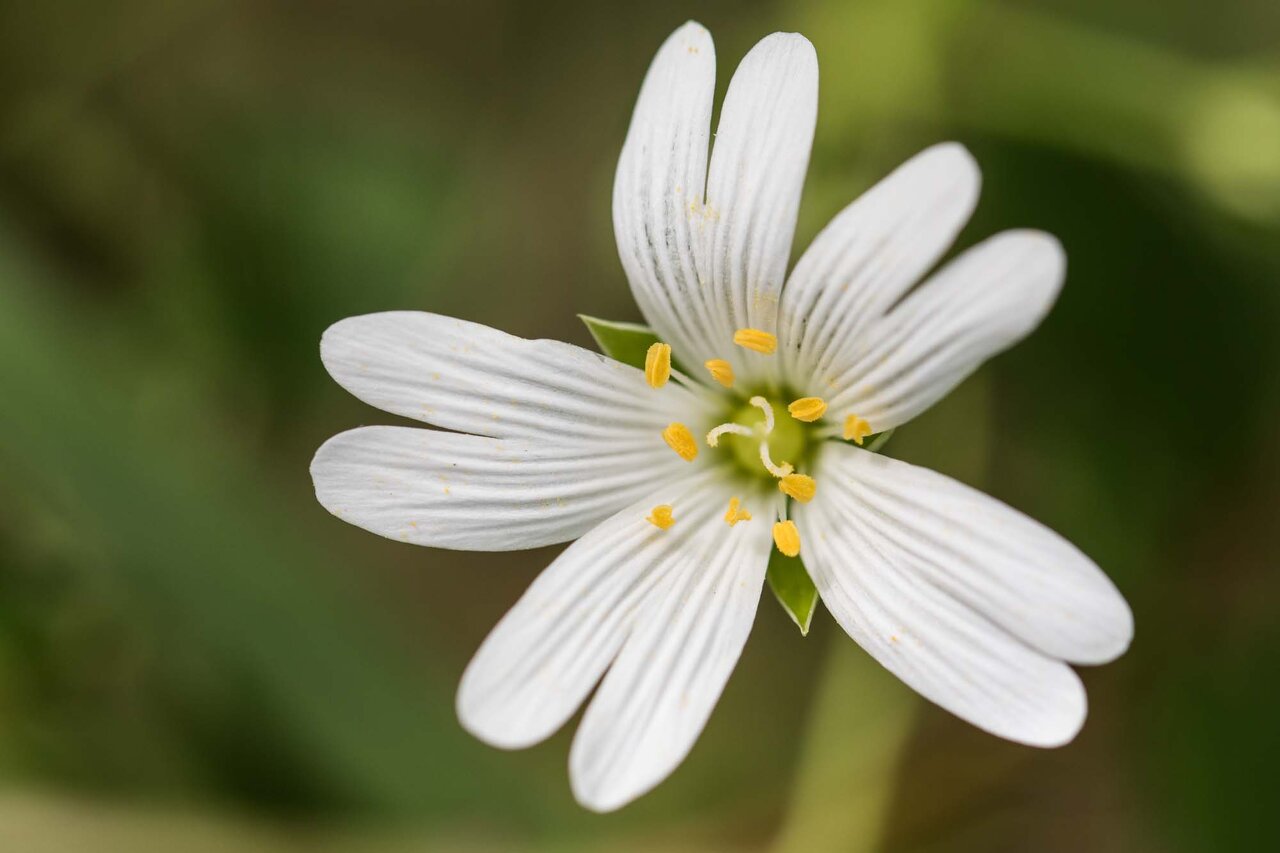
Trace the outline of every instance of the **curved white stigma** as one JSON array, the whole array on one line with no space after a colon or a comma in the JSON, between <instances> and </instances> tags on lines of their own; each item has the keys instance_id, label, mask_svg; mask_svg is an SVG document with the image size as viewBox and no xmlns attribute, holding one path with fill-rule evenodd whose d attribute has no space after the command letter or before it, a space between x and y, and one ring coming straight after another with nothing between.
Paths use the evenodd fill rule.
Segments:
<instances>
[{"instance_id":1,"label":"curved white stigma","mask_svg":"<svg viewBox=\"0 0 1280 853\"><path fill-rule=\"evenodd\" d=\"M794 470L793 466L789 463L785 462L779 466L774 464L770 456L769 446L767 441L762 441L760 445L760 458L763 465L770 474L777 478L781 478L791 474Z\"/></svg>"},{"instance_id":2,"label":"curved white stigma","mask_svg":"<svg viewBox=\"0 0 1280 853\"><path fill-rule=\"evenodd\" d=\"M761 409L764 415L763 434L768 435L773 431L775 424L774 414L773 409L766 399L760 396L752 396L749 401L751 405Z\"/></svg>"},{"instance_id":3,"label":"curved white stigma","mask_svg":"<svg viewBox=\"0 0 1280 853\"><path fill-rule=\"evenodd\" d=\"M732 434L748 436L752 436L752 431L747 427L734 423L726 423L717 426L707 433L706 438L707 444L711 447L716 447L720 436L726 434Z\"/></svg>"}]
</instances>

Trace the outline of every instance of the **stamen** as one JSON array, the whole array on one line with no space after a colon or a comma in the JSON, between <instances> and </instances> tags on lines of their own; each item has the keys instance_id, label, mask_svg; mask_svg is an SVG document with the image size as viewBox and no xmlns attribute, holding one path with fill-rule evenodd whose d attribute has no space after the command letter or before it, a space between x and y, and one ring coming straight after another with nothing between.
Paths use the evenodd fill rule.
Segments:
<instances>
[{"instance_id":1,"label":"stamen","mask_svg":"<svg viewBox=\"0 0 1280 853\"><path fill-rule=\"evenodd\" d=\"M827 410L827 404L821 397L805 397L796 400L789 404L788 411L794 419L804 422L812 422L821 418Z\"/></svg>"},{"instance_id":2,"label":"stamen","mask_svg":"<svg viewBox=\"0 0 1280 853\"><path fill-rule=\"evenodd\" d=\"M789 463L785 462L780 465L775 465L771 459L767 441L760 444L760 457L762 463L769 473L778 478L785 477L793 472L793 466Z\"/></svg>"},{"instance_id":3,"label":"stamen","mask_svg":"<svg viewBox=\"0 0 1280 853\"><path fill-rule=\"evenodd\" d=\"M709 446L714 447L718 447L718 441L720 436L726 434L732 434L748 436L752 435L751 430L744 426L733 423L726 423L713 428L706 436L706 441Z\"/></svg>"},{"instance_id":4,"label":"stamen","mask_svg":"<svg viewBox=\"0 0 1280 853\"><path fill-rule=\"evenodd\" d=\"M751 520L752 517L749 511L742 507L740 501L736 496L730 499L728 509L724 517L724 521L731 527L740 521L744 521Z\"/></svg>"},{"instance_id":5,"label":"stamen","mask_svg":"<svg viewBox=\"0 0 1280 853\"><path fill-rule=\"evenodd\" d=\"M671 374L671 345L655 341L647 350L644 370L647 383L654 388L659 388L666 384Z\"/></svg>"},{"instance_id":6,"label":"stamen","mask_svg":"<svg viewBox=\"0 0 1280 853\"><path fill-rule=\"evenodd\" d=\"M777 345L776 335L759 329L743 328L736 331L733 337L733 342L737 345L766 355L775 353Z\"/></svg>"},{"instance_id":7,"label":"stamen","mask_svg":"<svg viewBox=\"0 0 1280 853\"><path fill-rule=\"evenodd\" d=\"M651 513L645 520L662 530L666 530L670 528L675 524L675 520L673 516L673 509L671 505L658 505L652 509Z\"/></svg>"},{"instance_id":8,"label":"stamen","mask_svg":"<svg viewBox=\"0 0 1280 853\"><path fill-rule=\"evenodd\" d=\"M790 497L802 503L807 503L812 500L816 492L816 481L807 475L792 473L780 479L778 483L779 490Z\"/></svg>"},{"instance_id":9,"label":"stamen","mask_svg":"<svg viewBox=\"0 0 1280 853\"><path fill-rule=\"evenodd\" d=\"M695 440L687 427L675 421L662 431L662 437L671 449L687 461L693 461L697 454L698 450Z\"/></svg>"},{"instance_id":10,"label":"stamen","mask_svg":"<svg viewBox=\"0 0 1280 853\"><path fill-rule=\"evenodd\" d=\"M764 434L767 435L773 432L775 424L774 413L771 404L764 398L760 396L753 396L749 401L750 404L760 409L764 415Z\"/></svg>"},{"instance_id":11,"label":"stamen","mask_svg":"<svg viewBox=\"0 0 1280 853\"><path fill-rule=\"evenodd\" d=\"M775 522L772 528L772 533L774 542L779 551L788 557L797 557L800 551L800 538L798 530L794 522L789 520Z\"/></svg>"},{"instance_id":12,"label":"stamen","mask_svg":"<svg viewBox=\"0 0 1280 853\"><path fill-rule=\"evenodd\" d=\"M862 445L864 438L872 433L872 429L869 423L856 415L849 415L844 422L843 431L843 439L855 441L858 445Z\"/></svg>"},{"instance_id":13,"label":"stamen","mask_svg":"<svg viewBox=\"0 0 1280 853\"><path fill-rule=\"evenodd\" d=\"M705 362L704 365L711 375L714 380L726 388L732 386L735 378L732 367L729 362L722 359L712 359Z\"/></svg>"}]
</instances>

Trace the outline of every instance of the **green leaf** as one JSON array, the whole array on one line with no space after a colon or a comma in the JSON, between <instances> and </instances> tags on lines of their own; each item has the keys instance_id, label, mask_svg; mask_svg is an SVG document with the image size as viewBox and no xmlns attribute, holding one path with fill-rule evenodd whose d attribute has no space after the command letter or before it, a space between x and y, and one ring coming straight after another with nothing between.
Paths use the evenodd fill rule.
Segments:
<instances>
[{"instance_id":1,"label":"green leaf","mask_svg":"<svg viewBox=\"0 0 1280 853\"><path fill-rule=\"evenodd\" d=\"M775 549L771 555L767 571L767 580L770 588L783 608L800 629L802 635L807 636L813 614L818 602L818 593L801 559L797 557L787 557Z\"/></svg>"},{"instance_id":2,"label":"green leaf","mask_svg":"<svg viewBox=\"0 0 1280 853\"><path fill-rule=\"evenodd\" d=\"M579 316L585 324L604 354L625 364L644 369L646 353L652 344L658 342L658 338L650 328L640 324L610 321L580 314Z\"/></svg>"}]
</instances>

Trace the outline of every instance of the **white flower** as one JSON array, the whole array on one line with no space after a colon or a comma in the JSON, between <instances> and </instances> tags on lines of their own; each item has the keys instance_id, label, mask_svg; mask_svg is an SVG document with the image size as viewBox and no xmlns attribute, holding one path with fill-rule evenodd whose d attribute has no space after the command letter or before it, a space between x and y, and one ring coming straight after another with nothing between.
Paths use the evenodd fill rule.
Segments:
<instances>
[{"instance_id":1,"label":"white flower","mask_svg":"<svg viewBox=\"0 0 1280 853\"><path fill-rule=\"evenodd\" d=\"M715 61L709 32L689 22L664 42L645 79L617 170L613 210L619 253L639 306L660 339L643 372L566 343L519 339L480 325L426 313L398 312L351 318L330 327L322 341L323 362L340 384L371 405L455 432L375 425L337 435L318 451L312 469L318 498L334 515L384 536L443 549L508 550L578 540L553 561L486 639L463 677L456 706L463 725L483 741L505 748L528 747L557 731L600 683L573 741L570 764L573 791L583 806L615 810L655 786L683 760L709 717L750 632L771 550L799 551L828 611L871 656L928 699L992 734L1039 747L1066 743L1086 717L1085 691L1068 663L1099 664L1121 655L1133 635L1131 611L1107 577L1076 548L1042 525L951 479L858 447L865 435L893 429L928 408L987 359L1030 333L1053 303L1064 276L1064 254L1054 237L1034 231L1007 231L972 247L913 289L948 248L977 203L980 173L959 144L938 145L913 158L840 213L785 276L816 117L817 67L812 44L797 34L772 34L749 51L729 85L708 169Z\"/></svg>"}]
</instances>

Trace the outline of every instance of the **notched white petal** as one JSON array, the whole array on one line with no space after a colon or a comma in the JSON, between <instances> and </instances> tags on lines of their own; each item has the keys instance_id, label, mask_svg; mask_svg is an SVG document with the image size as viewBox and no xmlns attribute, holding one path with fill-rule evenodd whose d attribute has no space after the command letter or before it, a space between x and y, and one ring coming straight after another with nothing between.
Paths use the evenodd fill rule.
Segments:
<instances>
[{"instance_id":1,"label":"notched white petal","mask_svg":"<svg viewBox=\"0 0 1280 853\"><path fill-rule=\"evenodd\" d=\"M793 382L807 385L815 376L831 376L834 360L843 347L859 340L946 252L971 215L979 195L981 177L976 161L961 144L950 142L932 146L911 158L840 212L805 251L788 280L782 300L779 353Z\"/></svg>"},{"instance_id":2,"label":"notched white petal","mask_svg":"<svg viewBox=\"0 0 1280 853\"><path fill-rule=\"evenodd\" d=\"M857 448L837 445L824 454L823 467L839 481L842 495L857 506L857 512L878 517L887 539L900 549L902 564L1044 653L1078 664L1103 664L1123 654L1133 637L1133 620L1130 608L1112 581L1083 552L1053 530L992 497L934 471Z\"/></svg>"},{"instance_id":3,"label":"notched white petal","mask_svg":"<svg viewBox=\"0 0 1280 853\"><path fill-rule=\"evenodd\" d=\"M771 362L732 349L732 333L741 327L774 330L778 300L786 268L816 119L817 65L812 46L799 34L774 34L761 41L744 58L728 87L709 168L707 154L714 87L714 55L709 34L690 23L671 36L659 51L645 79L619 163L614 190L614 223L621 259L639 305L652 326L686 364L726 359L738 376L758 376Z\"/></svg>"},{"instance_id":4,"label":"notched white petal","mask_svg":"<svg viewBox=\"0 0 1280 853\"><path fill-rule=\"evenodd\" d=\"M1037 746L1056 746L1071 740L1083 723L1087 703L1078 678L1063 661L1100 664L1123 653L1132 635L1132 612L1108 578L1080 551L1047 528L991 498L936 473L853 447L833 446L823 453L824 488L812 504L796 510L810 570L825 604L845 630L885 666L926 697L981 728L1009 739Z\"/></svg>"},{"instance_id":5,"label":"notched white petal","mask_svg":"<svg viewBox=\"0 0 1280 853\"><path fill-rule=\"evenodd\" d=\"M573 714L617 654L630 632L643 602L667 579L719 509L713 481L705 472L661 485L584 535L552 562L490 633L467 668L459 688L456 710L463 725L479 739L502 748L523 748L550 736ZM658 529L646 519L652 505L667 504L680 521L669 530Z\"/></svg>"},{"instance_id":6,"label":"notched white petal","mask_svg":"<svg viewBox=\"0 0 1280 853\"><path fill-rule=\"evenodd\" d=\"M753 623L771 547L770 526L763 518L734 524L700 522L691 540L671 555L668 578L653 591L636 618L636 624L585 713L570 754L570 774L574 794L580 804L595 811L614 811L664 780L687 755L705 725L741 653Z\"/></svg>"},{"instance_id":7,"label":"notched white petal","mask_svg":"<svg viewBox=\"0 0 1280 853\"><path fill-rule=\"evenodd\" d=\"M613 196L613 218L620 259L639 307L660 338L673 346L677 357L696 364L697 345L713 333L697 274L701 249L700 220L694 215L703 205L715 77L715 53L710 33L692 21L674 32L659 49L644 79L617 168Z\"/></svg>"},{"instance_id":8,"label":"notched white petal","mask_svg":"<svg viewBox=\"0 0 1280 853\"><path fill-rule=\"evenodd\" d=\"M652 437L677 413L684 418L706 406L699 396L673 383L655 391L646 385L643 372L582 348L552 340L526 340L479 324L426 312L395 311L347 318L328 328L321 341L321 358L332 376L355 396L380 409L449 429L495 437L574 442L607 442L626 449L652 442Z\"/></svg>"},{"instance_id":9,"label":"notched white petal","mask_svg":"<svg viewBox=\"0 0 1280 853\"><path fill-rule=\"evenodd\" d=\"M876 433L893 428L913 418L941 398L989 358L1011 346L1035 329L1050 309L1062 286L1067 261L1060 243L1051 234L1030 230L1013 230L998 234L961 254L904 299L862 336L847 342L833 361L829 383L838 391L829 399L833 411L852 411L867 419Z\"/></svg>"},{"instance_id":10,"label":"notched white petal","mask_svg":"<svg viewBox=\"0 0 1280 853\"><path fill-rule=\"evenodd\" d=\"M774 361L723 349L736 329L751 328L774 332L777 325L777 310L790 252L817 117L818 65L812 44L801 35L777 32L760 41L742 60L728 87L717 131L707 180L706 249L701 273L711 289L718 321L713 351L707 351L705 358L731 358L739 375L751 376L771 372Z\"/></svg>"},{"instance_id":11,"label":"notched white petal","mask_svg":"<svg viewBox=\"0 0 1280 853\"><path fill-rule=\"evenodd\" d=\"M497 439L410 427L374 426L347 431L330 439L317 452L310 469L319 502L338 518L385 537L417 545L464 550L497 551L534 548L575 539L624 506L652 490L654 483L686 474L684 464L658 443L639 449L544 444L520 439Z\"/></svg>"}]
</instances>

